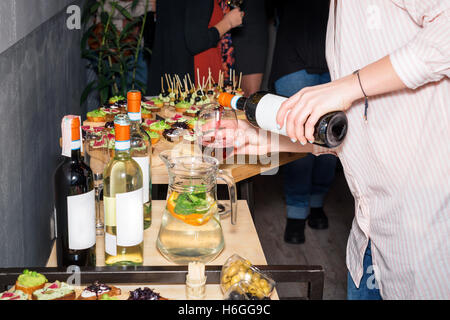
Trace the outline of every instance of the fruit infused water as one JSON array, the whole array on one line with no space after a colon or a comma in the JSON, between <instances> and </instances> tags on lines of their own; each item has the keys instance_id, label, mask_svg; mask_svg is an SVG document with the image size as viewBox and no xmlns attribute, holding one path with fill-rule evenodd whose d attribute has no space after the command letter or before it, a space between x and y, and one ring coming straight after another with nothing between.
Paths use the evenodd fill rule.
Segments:
<instances>
[{"instance_id":1,"label":"fruit infused water","mask_svg":"<svg viewBox=\"0 0 450 320\"><path fill-rule=\"evenodd\" d=\"M191 262L199 262L206 263L215 259L224 248L224 241L221 223L217 203L217 184L216 179L222 179L228 184L230 192L232 224L236 222L236 193L234 181L231 177L218 171L218 160L213 157L184 155L176 156L174 151L161 152L161 158L167 166L169 173L169 183L167 200L157 241L157 248L166 259L178 264L187 264Z\"/></svg>"}]
</instances>

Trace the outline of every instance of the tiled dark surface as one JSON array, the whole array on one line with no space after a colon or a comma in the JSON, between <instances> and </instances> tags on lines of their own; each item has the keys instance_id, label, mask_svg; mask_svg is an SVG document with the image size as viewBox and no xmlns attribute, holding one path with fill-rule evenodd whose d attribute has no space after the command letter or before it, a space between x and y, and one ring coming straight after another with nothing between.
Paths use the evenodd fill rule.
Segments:
<instances>
[{"instance_id":1,"label":"tiled dark surface","mask_svg":"<svg viewBox=\"0 0 450 320\"><path fill-rule=\"evenodd\" d=\"M86 108L79 106L79 98L85 85L85 70L80 55L79 45L82 31L71 31L66 28L66 14L64 9L0 55L0 174L0 267L34 266L45 265L51 247L50 218L53 213L53 172L56 166L60 152L59 142L61 118L67 114L85 114ZM74 3L80 4L81 0Z\"/></svg>"}]
</instances>

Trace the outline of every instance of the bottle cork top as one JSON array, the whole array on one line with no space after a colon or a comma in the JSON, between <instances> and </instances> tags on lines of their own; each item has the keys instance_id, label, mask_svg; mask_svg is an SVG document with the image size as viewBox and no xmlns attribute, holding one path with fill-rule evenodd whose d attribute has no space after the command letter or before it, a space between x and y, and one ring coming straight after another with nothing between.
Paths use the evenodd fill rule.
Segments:
<instances>
[{"instance_id":1,"label":"bottle cork top","mask_svg":"<svg viewBox=\"0 0 450 320\"><path fill-rule=\"evenodd\" d=\"M74 117L76 118L71 119L71 140L74 141L80 140L80 121L79 117Z\"/></svg>"},{"instance_id":2,"label":"bottle cork top","mask_svg":"<svg viewBox=\"0 0 450 320\"><path fill-rule=\"evenodd\" d=\"M141 108L141 100L142 96L140 91L134 90L128 92L127 96L128 112L135 113L140 112Z\"/></svg>"},{"instance_id":3,"label":"bottle cork top","mask_svg":"<svg viewBox=\"0 0 450 320\"><path fill-rule=\"evenodd\" d=\"M115 140L118 141L125 141L130 140L130 121L127 115L123 114L122 114L115 116L114 126L115 124Z\"/></svg>"},{"instance_id":4,"label":"bottle cork top","mask_svg":"<svg viewBox=\"0 0 450 320\"><path fill-rule=\"evenodd\" d=\"M221 93L220 93L217 100L218 102L221 106L231 108L232 104L231 104L233 99L235 96L235 95L225 92Z\"/></svg>"}]
</instances>

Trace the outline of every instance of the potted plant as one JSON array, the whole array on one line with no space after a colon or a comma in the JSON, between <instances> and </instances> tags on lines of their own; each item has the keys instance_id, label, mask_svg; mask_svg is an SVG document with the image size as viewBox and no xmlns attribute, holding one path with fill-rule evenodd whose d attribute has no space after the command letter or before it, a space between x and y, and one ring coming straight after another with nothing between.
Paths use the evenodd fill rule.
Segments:
<instances>
[{"instance_id":1,"label":"potted plant","mask_svg":"<svg viewBox=\"0 0 450 320\"><path fill-rule=\"evenodd\" d=\"M136 70L139 56L142 49L144 28L146 23L150 0L121 0L130 3L127 10L119 1L107 0L87 0L83 8L82 21L85 30L81 42L82 57L88 61L88 65L97 75L96 79L87 84L80 98L80 104L84 103L91 92L97 91L100 99L100 104L106 104L110 96L126 96L127 91L135 89L145 93L147 84L136 79ZM121 16L127 22L120 31L113 22L113 17ZM145 13L137 17L133 16L133 10L143 2L145 6Z\"/></svg>"}]
</instances>

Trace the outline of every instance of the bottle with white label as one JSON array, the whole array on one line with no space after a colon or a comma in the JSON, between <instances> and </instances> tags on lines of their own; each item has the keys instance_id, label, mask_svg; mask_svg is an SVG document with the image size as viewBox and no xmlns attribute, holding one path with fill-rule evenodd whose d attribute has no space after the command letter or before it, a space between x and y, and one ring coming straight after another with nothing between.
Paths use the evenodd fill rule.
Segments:
<instances>
[{"instance_id":1,"label":"bottle with white label","mask_svg":"<svg viewBox=\"0 0 450 320\"><path fill-rule=\"evenodd\" d=\"M128 116L130 120L130 132L131 154L132 158L140 165L143 175L143 191L144 213L144 229L149 228L151 224L151 176L151 161L152 149L151 140L147 133L142 129L141 124L142 120L141 115L141 92L133 90L127 93Z\"/></svg>"},{"instance_id":2,"label":"bottle with white label","mask_svg":"<svg viewBox=\"0 0 450 320\"><path fill-rule=\"evenodd\" d=\"M105 264L119 266L134 266L143 264L143 250L144 246L143 239L144 229L143 204L143 175L140 166L136 161L132 159L130 149L130 121L127 115L122 114L115 117L115 155L104 170L104 200L105 222Z\"/></svg>"},{"instance_id":3,"label":"bottle with white label","mask_svg":"<svg viewBox=\"0 0 450 320\"><path fill-rule=\"evenodd\" d=\"M278 112L282 104L287 98L269 93L269 92L260 91L253 94L247 98L227 93L221 93L218 98L218 102L221 106L243 111L247 119L252 125L274 133L287 136L286 130L286 126L278 130L276 118ZM329 148L334 148L340 145L346 137L348 125L348 121L345 113L341 111L326 114L319 119L315 125L314 138L314 144Z\"/></svg>"},{"instance_id":4,"label":"bottle with white label","mask_svg":"<svg viewBox=\"0 0 450 320\"><path fill-rule=\"evenodd\" d=\"M58 266L68 266L72 265L85 266L95 266L96 228L95 196L93 175L92 171L83 161L81 157L81 148L80 119L76 116L65 116L62 123L63 132L62 136L64 161L55 169L54 180L55 204L56 218L57 248L57 254Z\"/></svg>"}]
</instances>

